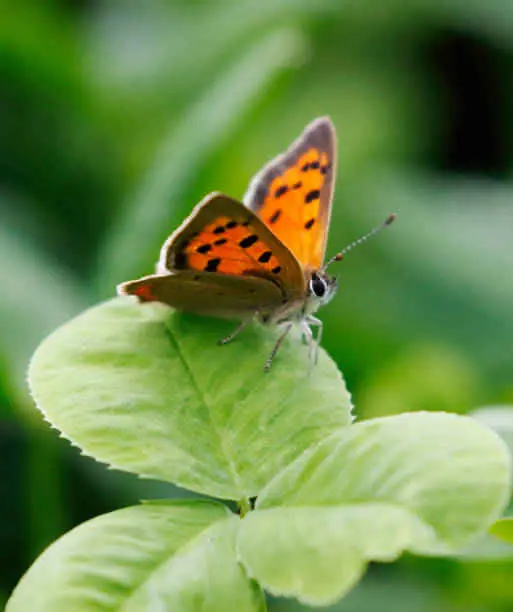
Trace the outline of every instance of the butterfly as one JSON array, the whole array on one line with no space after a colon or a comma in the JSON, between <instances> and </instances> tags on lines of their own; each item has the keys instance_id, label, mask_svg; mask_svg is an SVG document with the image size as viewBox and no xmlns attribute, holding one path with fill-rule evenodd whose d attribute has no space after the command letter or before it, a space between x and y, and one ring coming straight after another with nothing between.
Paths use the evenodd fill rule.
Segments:
<instances>
[{"instance_id":1,"label":"butterfly","mask_svg":"<svg viewBox=\"0 0 513 612\"><path fill-rule=\"evenodd\" d=\"M336 135L334 126L328 117L320 117L310 123L286 151L268 163L252 180L242 202L218 192L207 195L193 210L191 214L166 241L162 247L156 273L118 285L119 295L135 295L143 302L160 301L180 311L240 320L238 327L219 343L228 343L252 320L256 319L265 324L280 326L281 332L263 368L268 372L280 346L294 324L298 324L309 347L310 363L317 361L318 349L322 335L322 322L313 314L331 299L337 290L337 278L327 274L327 267L334 261L339 261L348 250L379 230L380 226L324 263L334 189L336 164ZM316 340L312 331L312 326L318 329ZM382 226L388 225L393 219L393 214Z\"/></svg>"}]
</instances>

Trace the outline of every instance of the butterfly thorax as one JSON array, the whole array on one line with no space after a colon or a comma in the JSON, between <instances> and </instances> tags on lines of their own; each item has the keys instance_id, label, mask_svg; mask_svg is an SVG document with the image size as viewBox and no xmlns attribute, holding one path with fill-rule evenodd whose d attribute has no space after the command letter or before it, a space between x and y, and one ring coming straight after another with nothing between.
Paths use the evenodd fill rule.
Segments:
<instances>
[{"instance_id":1,"label":"butterfly thorax","mask_svg":"<svg viewBox=\"0 0 513 612\"><path fill-rule=\"evenodd\" d=\"M270 324L277 324L289 321L300 321L313 314L322 306L331 300L337 291L338 285L336 277L333 277L321 272L312 272L310 271L305 273L305 294L301 298L290 300L286 300L282 307L274 311L266 313L262 311L260 319L263 323Z\"/></svg>"}]
</instances>

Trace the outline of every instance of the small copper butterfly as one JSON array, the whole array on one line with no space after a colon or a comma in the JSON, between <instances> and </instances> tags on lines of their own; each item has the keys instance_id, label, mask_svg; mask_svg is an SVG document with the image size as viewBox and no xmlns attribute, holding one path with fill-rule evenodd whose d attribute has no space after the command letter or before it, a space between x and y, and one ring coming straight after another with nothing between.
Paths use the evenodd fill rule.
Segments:
<instances>
[{"instance_id":1,"label":"small copper butterfly","mask_svg":"<svg viewBox=\"0 0 513 612\"><path fill-rule=\"evenodd\" d=\"M298 323L310 349L310 363L316 360L322 332L322 322L313 314L332 298L337 288L337 279L327 274L328 265L341 259L347 251L393 221L396 215L391 215L383 224L347 247L323 265L329 227L336 168L336 138L335 129L329 117L315 118L285 153L272 160L252 180L242 203L219 192L210 193L194 209L192 213L162 246L156 274L120 284L117 293L135 295L142 301L160 301L178 310L227 318L239 318L241 323L232 334L219 342L230 342L254 317L266 324L280 325L282 332L264 366L267 372L281 344L294 323ZM318 327L317 340L313 336L311 327Z\"/></svg>"}]
</instances>

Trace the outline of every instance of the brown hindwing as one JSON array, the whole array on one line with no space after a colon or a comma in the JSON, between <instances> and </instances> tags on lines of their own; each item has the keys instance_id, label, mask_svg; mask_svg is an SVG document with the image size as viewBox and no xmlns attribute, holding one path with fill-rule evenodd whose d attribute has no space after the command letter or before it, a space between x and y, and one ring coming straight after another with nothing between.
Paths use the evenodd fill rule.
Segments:
<instances>
[{"instance_id":1,"label":"brown hindwing","mask_svg":"<svg viewBox=\"0 0 513 612\"><path fill-rule=\"evenodd\" d=\"M227 275L188 271L179 271L175 273L148 276L137 280L124 283L118 286L118 294L123 295L134 295L144 302L159 301L179 310L199 314L230 318L244 318L258 313L264 315L272 312L282 305L282 293L275 284L267 280L254 277L235 277Z\"/></svg>"}]
</instances>

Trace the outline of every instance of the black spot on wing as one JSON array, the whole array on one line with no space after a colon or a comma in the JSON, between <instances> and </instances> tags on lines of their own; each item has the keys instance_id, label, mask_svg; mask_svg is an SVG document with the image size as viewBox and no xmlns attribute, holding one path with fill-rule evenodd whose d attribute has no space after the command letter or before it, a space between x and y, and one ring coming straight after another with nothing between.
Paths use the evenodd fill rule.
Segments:
<instances>
[{"instance_id":1,"label":"black spot on wing","mask_svg":"<svg viewBox=\"0 0 513 612\"><path fill-rule=\"evenodd\" d=\"M205 254L212 250L212 245L210 244L206 244L199 246L196 250L198 253Z\"/></svg>"},{"instance_id":2,"label":"black spot on wing","mask_svg":"<svg viewBox=\"0 0 513 612\"><path fill-rule=\"evenodd\" d=\"M238 244L243 248L248 248L258 241L258 237L254 234L247 236L244 239L240 240Z\"/></svg>"},{"instance_id":3,"label":"black spot on wing","mask_svg":"<svg viewBox=\"0 0 513 612\"><path fill-rule=\"evenodd\" d=\"M232 229L236 227L237 227L238 223L234 220L232 220L225 224L226 229Z\"/></svg>"},{"instance_id":4,"label":"black spot on wing","mask_svg":"<svg viewBox=\"0 0 513 612\"><path fill-rule=\"evenodd\" d=\"M290 188L286 185L282 185L275 190L274 196L275 198L279 198L285 194L286 194L289 189Z\"/></svg>"},{"instance_id":5,"label":"black spot on wing","mask_svg":"<svg viewBox=\"0 0 513 612\"><path fill-rule=\"evenodd\" d=\"M225 227L220 225L213 230L214 235L215 234L221 234L225 232Z\"/></svg>"},{"instance_id":6,"label":"black spot on wing","mask_svg":"<svg viewBox=\"0 0 513 612\"><path fill-rule=\"evenodd\" d=\"M259 257L258 260L260 263L267 263L270 259L272 255L272 252L268 250L268 251L263 252Z\"/></svg>"},{"instance_id":7,"label":"black spot on wing","mask_svg":"<svg viewBox=\"0 0 513 612\"><path fill-rule=\"evenodd\" d=\"M226 243L227 241L227 239L225 238L221 238L216 240L215 240L213 244L217 246L220 246Z\"/></svg>"},{"instance_id":8,"label":"black spot on wing","mask_svg":"<svg viewBox=\"0 0 513 612\"><path fill-rule=\"evenodd\" d=\"M277 209L271 216L269 219L269 223L272 224L276 223L278 220L282 212L282 210L281 209Z\"/></svg>"},{"instance_id":9,"label":"black spot on wing","mask_svg":"<svg viewBox=\"0 0 513 612\"><path fill-rule=\"evenodd\" d=\"M274 274L278 274L281 270L281 266L277 266L273 268L272 271Z\"/></svg>"},{"instance_id":10,"label":"black spot on wing","mask_svg":"<svg viewBox=\"0 0 513 612\"><path fill-rule=\"evenodd\" d=\"M204 269L204 271L211 272L216 272L221 260L220 258L213 258L208 261L208 262Z\"/></svg>"},{"instance_id":11,"label":"black spot on wing","mask_svg":"<svg viewBox=\"0 0 513 612\"><path fill-rule=\"evenodd\" d=\"M316 189L313 189L306 194L305 199L305 204L311 203L313 201L320 198L320 190Z\"/></svg>"},{"instance_id":12,"label":"black spot on wing","mask_svg":"<svg viewBox=\"0 0 513 612\"><path fill-rule=\"evenodd\" d=\"M308 230L311 229L315 222L315 218L313 218L311 219L305 223L304 227Z\"/></svg>"}]
</instances>

